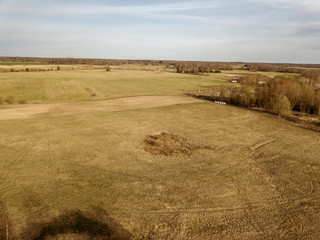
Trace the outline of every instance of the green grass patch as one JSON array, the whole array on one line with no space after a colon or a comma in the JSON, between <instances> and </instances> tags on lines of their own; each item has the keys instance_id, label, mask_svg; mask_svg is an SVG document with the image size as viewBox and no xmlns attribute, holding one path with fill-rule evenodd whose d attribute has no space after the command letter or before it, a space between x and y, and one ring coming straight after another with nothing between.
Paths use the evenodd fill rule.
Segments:
<instances>
[{"instance_id":1,"label":"green grass patch","mask_svg":"<svg viewBox=\"0 0 320 240\"><path fill-rule=\"evenodd\" d=\"M155 72L127 70L118 70L107 72L104 70L80 70L78 71L61 71L39 72L13 72L0 74L0 96L13 95L17 99L23 99L29 103L36 102L82 101L146 95L179 95L197 89L199 84L204 87L220 84L222 81L220 77L215 75L205 76L198 76L186 74L180 74L165 72Z\"/></svg>"}]
</instances>

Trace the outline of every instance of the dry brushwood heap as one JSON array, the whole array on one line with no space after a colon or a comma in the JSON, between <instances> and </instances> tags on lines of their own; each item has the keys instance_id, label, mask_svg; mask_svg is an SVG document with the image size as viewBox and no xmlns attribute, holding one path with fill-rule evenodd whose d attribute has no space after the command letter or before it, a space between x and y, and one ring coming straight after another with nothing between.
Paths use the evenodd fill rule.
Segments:
<instances>
[{"instance_id":1,"label":"dry brushwood heap","mask_svg":"<svg viewBox=\"0 0 320 240\"><path fill-rule=\"evenodd\" d=\"M145 151L158 155L160 154L168 156L176 156L180 154L183 154L189 156L196 150L201 149L212 149L212 147L204 144L196 144L192 143L187 139L174 134L164 132L156 134L150 135L148 135L144 140L144 147Z\"/></svg>"}]
</instances>

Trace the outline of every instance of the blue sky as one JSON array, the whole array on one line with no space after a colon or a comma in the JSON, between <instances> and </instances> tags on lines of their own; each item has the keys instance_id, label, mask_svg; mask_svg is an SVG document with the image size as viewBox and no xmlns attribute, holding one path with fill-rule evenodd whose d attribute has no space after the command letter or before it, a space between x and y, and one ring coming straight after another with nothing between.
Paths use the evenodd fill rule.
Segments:
<instances>
[{"instance_id":1,"label":"blue sky","mask_svg":"<svg viewBox=\"0 0 320 240\"><path fill-rule=\"evenodd\" d=\"M315 0L193 0L186 1L178 0L165 1L151 0L139 0L135 1L123 0L114 1L90 0L0 0L0 56L71 57L107 58L120 59L157 59L182 60L227 61L274 62L312 63L320 63L320 0Z\"/></svg>"}]
</instances>

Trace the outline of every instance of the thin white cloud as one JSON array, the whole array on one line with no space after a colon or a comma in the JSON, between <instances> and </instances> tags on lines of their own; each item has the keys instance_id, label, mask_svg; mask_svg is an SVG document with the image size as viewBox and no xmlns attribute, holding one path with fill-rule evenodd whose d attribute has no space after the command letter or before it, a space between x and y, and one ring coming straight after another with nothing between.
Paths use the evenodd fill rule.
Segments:
<instances>
[{"instance_id":1,"label":"thin white cloud","mask_svg":"<svg viewBox=\"0 0 320 240\"><path fill-rule=\"evenodd\" d=\"M39 2L36 7L32 7L26 2L19 2L19 4L8 4L3 6L0 10L0 12L4 13L8 13L43 14L115 14L132 14L155 13L163 12L184 11L190 10L209 9L216 8L222 6L221 3L206 1L188 1L190 2L185 2L166 4L138 5L140 6L134 5L130 6L130 5L121 6L107 5L108 4L99 5L84 3L70 4L66 3L56 4L52 4L49 6L43 2Z\"/></svg>"},{"instance_id":2,"label":"thin white cloud","mask_svg":"<svg viewBox=\"0 0 320 240\"><path fill-rule=\"evenodd\" d=\"M295 8L298 11L306 11L315 12L320 11L320 1L318 0L249 0L256 3L264 3L270 5L281 7L291 8Z\"/></svg>"},{"instance_id":3,"label":"thin white cloud","mask_svg":"<svg viewBox=\"0 0 320 240\"><path fill-rule=\"evenodd\" d=\"M38 1L30 1L34 4L26 4L27 2L18 1L18 3L14 1L13 2L5 4L0 8L0 13L13 14L18 14L23 17L27 15L32 16L44 16L46 17L51 16L55 17L62 16L74 17L97 16L106 16L110 17L115 16L128 16L149 19L177 20L196 21L211 21L211 17L195 15L194 12L201 11L201 10L218 8L224 5L219 1L214 2L208 1L194 1L164 4L136 5L117 6L104 4L100 5L84 3L80 2L76 4L64 3L57 4L56 2L49 5L44 2L34 3Z\"/></svg>"}]
</instances>

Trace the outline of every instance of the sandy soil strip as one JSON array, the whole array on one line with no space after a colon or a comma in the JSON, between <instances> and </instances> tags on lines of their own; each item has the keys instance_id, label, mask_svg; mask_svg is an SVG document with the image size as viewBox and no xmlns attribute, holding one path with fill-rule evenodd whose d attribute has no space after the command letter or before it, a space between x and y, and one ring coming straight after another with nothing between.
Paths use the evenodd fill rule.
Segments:
<instances>
[{"instance_id":1,"label":"sandy soil strip","mask_svg":"<svg viewBox=\"0 0 320 240\"><path fill-rule=\"evenodd\" d=\"M96 112L106 112L121 111L139 109L143 109L154 108L173 105L190 103L203 101L193 98L181 96L139 96L137 97L131 97L114 99L83 102L58 103L44 104L33 104L9 106L0 106L0 120L19 119L24 119L36 117L45 114L48 116L60 116L77 114L81 113Z\"/></svg>"}]
</instances>

